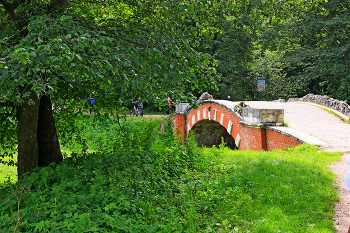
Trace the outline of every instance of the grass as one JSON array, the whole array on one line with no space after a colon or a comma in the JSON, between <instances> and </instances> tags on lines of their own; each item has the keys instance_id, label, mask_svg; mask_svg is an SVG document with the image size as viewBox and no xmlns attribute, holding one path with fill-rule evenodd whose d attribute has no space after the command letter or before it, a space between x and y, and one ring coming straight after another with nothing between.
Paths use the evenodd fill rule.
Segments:
<instances>
[{"instance_id":1,"label":"grass","mask_svg":"<svg viewBox=\"0 0 350 233\"><path fill-rule=\"evenodd\" d=\"M11 166L0 163L0 172L1 170L0 177L0 188L6 184L7 183L13 183L17 182L17 167L15 166ZM6 157L2 160L6 160L5 161L9 159L10 158Z\"/></svg>"},{"instance_id":2,"label":"grass","mask_svg":"<svg viewBox=\"0 0 350 233\"><path fill-rule=\"evenodd\" d=\"M144 115L161 115L166 116L165 111L148 111L144 112Z\"/></svg>"},{"instance_id":3,"label":"grass","mask_svg":"<svg viewBox=\"0 0 350 233\"><path fill-rule=\"evenodd\" d=\"M17 182L17 168L15 165L17 161L17 153L14 148L12 150L10 146L8 146L0 145L0 155L0 188L4 186L6 184L13 183Z\"/></svg>"},{"instance_id":4,"label":"grass","mask_svg":"<svg viewBox=\"0 0 350 233\"><path fill-rule=\"evenodd\" d=\"M0 199L5 201L0 207L0 232L34 232L38 231L55 232L335 232L333 225L334 203L338 198L336 189L333 185L335 175L329 171L328 164L339 161L341 154L321 151L316 147L305 144L286 151L279 150L271 152L257 151L233 151L221 146L217 148L197 148L193 139L189 139L186 145L176 143L169 123L167 130L163 132L158 131L160 119L139 118L139 121L126 121L122 125L128 134L123 137L115 122L99 123L84 128L83 134L86 145L76 146L70 155L61 164L39 169L19 184L13 185L7 183L0 191ZM82 141L76 137L75 144Z\"/></svg>"},{"instance_id":5,"label":"grass","mask_svg":"<svg viewBox=\"0 0 350 233\"><path fill-rule=\"evenodd\" d=\"M327 164L335 160L339 160L340 154L322 152L318 152L316 148L305 144L289 151L261 152L246 152L238 151L232 152L228 151L223 154L217 165L221 173L215 180L228 188L225 191L226 197L221 208L228 213L224 218L233 221L231 215L242 216L235 220L243 231L252 230L256 232L333 232L333 203L338 199L335 188L332 184L335 175L328 171Z\"/></svg>"}]
</instances>

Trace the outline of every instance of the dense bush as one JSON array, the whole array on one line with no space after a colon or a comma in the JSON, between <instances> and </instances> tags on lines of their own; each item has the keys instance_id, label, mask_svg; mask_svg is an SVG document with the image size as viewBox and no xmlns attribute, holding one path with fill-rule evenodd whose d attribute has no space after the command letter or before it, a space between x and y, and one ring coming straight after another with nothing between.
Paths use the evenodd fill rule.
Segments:
<instances>
[{"instance_id":1,"label":"dense bush","mask_svg":"<svg viewBox=\"0 0 350 233\"><path fill-rule=\"evenodd\" d=\"M199 163L200 151L190 139L186 146L176 142L169 121L154 120L146 121L122 122L121 127L112 119L108 121L95 123L83 130L80 135L75 135L71 144L74 151L59 165L53 164L45 168L38 168L34 173L15 185L9 185L4 189L0 190L1 199L6 201L0 208L1 213L0 228L4 232L18 230L22 232L32 232L50 229L80 232L123 229L128 226L140 230L152 229L152 226L145 226L136 223L144 218L147 203L157 197L165 197L177 191L174 179L177 179L189 169L193 169ZM165 131L159 131L159 124L166 124Z\"/></svg>"}]
</instances>

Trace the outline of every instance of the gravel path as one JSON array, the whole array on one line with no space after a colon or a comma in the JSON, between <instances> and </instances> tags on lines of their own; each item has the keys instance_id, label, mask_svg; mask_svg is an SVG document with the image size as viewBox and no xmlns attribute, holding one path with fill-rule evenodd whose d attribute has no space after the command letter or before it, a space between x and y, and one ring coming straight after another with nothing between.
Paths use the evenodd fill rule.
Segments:
<instances>
[{"instance_id":1,"label":"gravel path","mask_svg":"<svg viewBox=\"0 0 350 233\"><path fill-rule=\"evenodd\" d=\"M330 166L331 170L337 175L335 184L338 188L338 193L341 200L336 203L335 210L335 227L338 233L347 233L350 222L350 195L346 190L344 180L345 174L348 166L345 162L350 153L350 124L345 123L335 116L313 105L305 103L290 103L268 102L262 101L260 102L246 102L249 106L254 108L279 109L284 109L284 118L289 127L308 134L321 140L327 143L325 150L330 151L339 151L344 152L341 161Z\"/></svg>"}]
</instances>

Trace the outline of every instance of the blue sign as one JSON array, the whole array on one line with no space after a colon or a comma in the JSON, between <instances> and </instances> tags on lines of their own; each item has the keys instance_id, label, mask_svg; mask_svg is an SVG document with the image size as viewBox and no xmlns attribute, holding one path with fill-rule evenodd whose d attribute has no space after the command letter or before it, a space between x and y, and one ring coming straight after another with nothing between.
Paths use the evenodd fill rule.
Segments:
<instances>
[{"instance_id":1,"label":"blue sign","mask_svg":"<svg viewBox=\"0 0 350 233\"><path fill-rule=\"evenodd\" d=\"M258 86L258 91L260 92L265 91L265 78L258 78L257 82Z\"/></svg>"}]
</instances>

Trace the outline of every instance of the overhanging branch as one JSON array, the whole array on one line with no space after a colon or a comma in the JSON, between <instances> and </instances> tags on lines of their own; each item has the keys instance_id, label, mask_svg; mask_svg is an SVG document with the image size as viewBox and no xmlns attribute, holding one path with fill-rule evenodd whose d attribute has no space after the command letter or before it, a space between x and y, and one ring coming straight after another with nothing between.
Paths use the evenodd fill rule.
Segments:
<instances>
[{"instance_id":1,"label":"overhanging branch","mask_svg":"<svg viewBox=\"0 0 350 233\"><path fill-rule=\"evenodd\" d=\"M9 15L13 21L17 21L17 17L14 11L13 6L5 2L7 1L4 0L0 0L0 3L4 6L5 10Z\"/></svg>"},{"instance_id":2,"label":"overhanging branch","mask_svg":"<svg viewBox=\"0 0 350 233\"><path fill-rule=\"evenodd\" d=\"M341 81L334 76L335 75L330 75L330 77L340 85L341 85Z\"/></svg>"}]
</instances>

